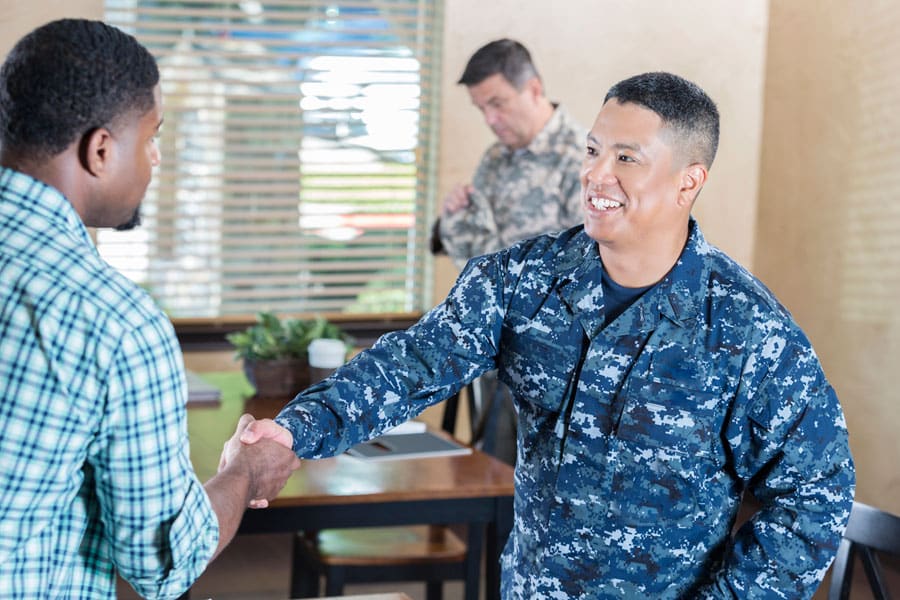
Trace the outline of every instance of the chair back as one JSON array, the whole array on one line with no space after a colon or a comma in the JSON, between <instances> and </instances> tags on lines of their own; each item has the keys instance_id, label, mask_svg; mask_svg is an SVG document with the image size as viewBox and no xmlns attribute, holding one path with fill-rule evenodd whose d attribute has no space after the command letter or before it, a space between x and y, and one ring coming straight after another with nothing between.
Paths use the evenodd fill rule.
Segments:
<instances>
[{"instance_id":1,"label":"chair back","mask_svg":"<svg viewBox=\"0 0 900 600\"><path fill-rule=\"evenodd\" d=\"M882 568L876 551L900 557L900 517L859 502L854 502L848 524L834 562L828 600L848 600L850 594L855 557L859 555L874 596L877 600L888 600L892 597L886 586Z\"/></svg>"}]
</instances>

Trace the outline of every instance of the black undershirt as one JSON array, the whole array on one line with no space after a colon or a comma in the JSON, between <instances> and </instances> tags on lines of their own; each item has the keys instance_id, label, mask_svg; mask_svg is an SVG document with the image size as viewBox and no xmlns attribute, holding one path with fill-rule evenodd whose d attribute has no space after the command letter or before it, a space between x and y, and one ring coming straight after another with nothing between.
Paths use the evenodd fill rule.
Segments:
<instances>
[{"instance_id":1,"label":"black undershirt","mask_svg":"<svg viewBox=\"0 0 900 600\"><path fill-rule=\"evenodd\" d=\"M605 307L605 323L607 324L612 322L644 293L654 285L652 285L634 288L622 286L611 279L604 268L602 268L602 285Z\"/></svg>"}]
</instances>

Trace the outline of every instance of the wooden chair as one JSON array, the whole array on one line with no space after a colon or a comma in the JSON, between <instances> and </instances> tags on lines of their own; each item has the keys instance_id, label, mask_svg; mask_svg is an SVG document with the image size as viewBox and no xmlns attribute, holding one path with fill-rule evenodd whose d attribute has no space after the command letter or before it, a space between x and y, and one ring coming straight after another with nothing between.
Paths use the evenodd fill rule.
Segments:
<instances>
[{"instance_id":1,"label":"wooden chair","mask_svg":"<svg viewBox=\"0 0 900 600\"><path fill-rule=\"evenodd\" d=\"M320 593L320 576L325 576L325 596L342 596L344 584L394 581L425 581L427 600L442 600L444 580L461 580L465 581L465 598L474 600L478 598L479 576L483 535L479 528L471 527L463 533L450 526L423 525L321 530L317 532L300 532L294 537L291 583L291 598L317 597ZM447 401L441 428L450 433L454 432L459 399L459 395Z\"/></svg>"},{"instance_id":2,"label":"wooden chair","mask_svg":"<svg viewBox=\"0 0 900 600\"><path fill-rule=\"evenodd\" d=\"M425 581L427 600L441 600L443 590L443 582L447 580L467 580L467 546L450 527L422 525L327 530L297 534L294 544L294 566L291 581L291 595L298 598L319 596L319 575L325 576L324 596L341 596L345 584L393 581ZM478 591L478 579L476 575L473 587L476 599Z\"/></svg>"},{"instance_id":3,"label":"wooden chair","mask_svg":"<svg viewBox=\"0 0 900 600\"><path fill-rule=\"evenodd\" d=\"M878 600L887 600L892 597L886 587L882 568L876 551L900 557L900 517L859 502L854 502L846 531L840 545L832 569L831 582L828 596L829 600L849 600L851 587L855 558L858 554L874 596Z\"/></svg>"}]
</instances>

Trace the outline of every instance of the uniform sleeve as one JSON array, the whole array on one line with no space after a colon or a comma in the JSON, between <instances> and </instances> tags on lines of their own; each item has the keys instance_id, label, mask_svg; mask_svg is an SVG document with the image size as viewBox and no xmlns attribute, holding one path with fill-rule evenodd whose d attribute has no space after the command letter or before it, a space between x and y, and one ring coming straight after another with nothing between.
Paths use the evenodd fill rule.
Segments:
<instances>
[{"instance_id":1,"label":"uniform sleeve","mask_svg":"<svg viewBox=\"0 0 900 600\"><path fill-rule=\"evenodd\" d=\"M826 380L816 357L807 344L789 345L775 365L765 375L743 418L744 426L733 426L729 434L737 474L760 503L761 508L736 534L722 569L713 583L697 596L709 598L809 598L816 591L835 555L849 516L854 493L855 477L844 416L834 391ZM770 339L768 352L779 344Z\"/></svg>"},{"instance_id":2,"label":"uniform sleeve","mask_svg":"<svg viewBox=\"0 0 900 600\"><path fill-rule=\"evenodd\" d=\"M469 206L450 215L443 215L440 222L440 237L446 251L456 266L461 269L469 259L501 249L500 235L491 202L493 191L493 179L496 168L490 158L490 149L482 160L472 180L473 193L469 196Z\"/></svg>"},{"instance_id":3,"label":"uniform sleeve","mask_svg":"<svg viewBox=\"0 0 900 600\"><path fill-rule=\"evenodd\" d=\"M293 433L295 453L302 458L317 458L334 455L357 443L371 438L413 417L429 406L447 398L481 373L494 367L502 320L502 288L498 283L502 279L501 254L470 261L445 301L433 309L411 328L382 336L373 347L362 352L327 379L300 394L281 411L276 421Z\"/></svg>"},{"instance_id":4,"label":"uniform sleeve","mask_svg":"<svg viewBox=\"0 0 900 600\"><path fill-rule=\"evenodd\" d=\"M107 419L89 454L88 461L93 471L102 520L112 560L120 574L143 596L149 598L175 598L191 585L206 567L218 543L218 523L205 491L195 475L189 457L185 410L186 388L180 352L170 324L161 316L131 330L121 338L109 375Z\"/></svg>"}]
</instances>

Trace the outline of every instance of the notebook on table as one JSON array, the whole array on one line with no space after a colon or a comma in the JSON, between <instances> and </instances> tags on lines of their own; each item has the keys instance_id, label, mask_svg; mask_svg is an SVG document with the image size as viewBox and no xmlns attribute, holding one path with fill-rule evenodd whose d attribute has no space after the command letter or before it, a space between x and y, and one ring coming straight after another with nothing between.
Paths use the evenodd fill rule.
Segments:
<instances>
[{"instance_id":1,"label":"notebook on table","mask_svg":"<svg viewBox=\"0 0 900 600\"><path fill-rule=\"evenodd\" d=\"M188 406L218 406L221 399L221 390L207 382L194 372L187 370L185 371L188 389Z\"/></svg>"},{"instance_id":2,"label":"notebook on table","mask_svg":"<svg viewBox=\"0 0 900 600\"><path fill-rule=\"evenodd\" d=\"M457 442L427 431L415 433L397 434L387 434L356 445L347 450L347 454L356 458L370 461L443 456L462 455L471 453L471 449Z\"/></svg>"}]
</instances>

